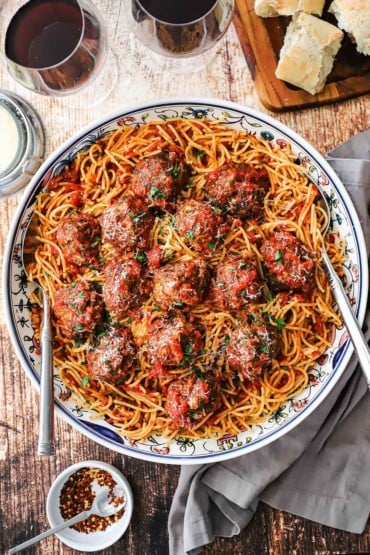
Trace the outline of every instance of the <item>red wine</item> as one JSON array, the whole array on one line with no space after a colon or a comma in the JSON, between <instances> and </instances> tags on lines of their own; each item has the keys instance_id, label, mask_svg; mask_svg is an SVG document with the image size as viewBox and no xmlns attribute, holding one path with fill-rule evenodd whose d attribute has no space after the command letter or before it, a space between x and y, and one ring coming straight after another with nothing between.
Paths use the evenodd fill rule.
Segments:
<instances>
[{"instance_id":1,"label":"red wine","mask_svg":"<svg viewBox=\"0 0 370 555\"><path fill-rule=\"evenodd\" d=\"M78 44L80 40L83 26L81 10L75 2L67 0L32 0L20 8L11 21L6 34L5 49L7 57L16 63L26 67L39 69L54 66L66 59L71 54Z\"/></svg>"},{"instance_id":2,"label":"red wine","mask_svg":"<svg viewBox=\"0 0 370 555\"><path fill-rule=\"evenodd\" d=\"M204 16L217 2L217 0L140 0L142 7L152 16L164 22L174 24L182 24L194 21Z\"/></svg>"}]
</instances>

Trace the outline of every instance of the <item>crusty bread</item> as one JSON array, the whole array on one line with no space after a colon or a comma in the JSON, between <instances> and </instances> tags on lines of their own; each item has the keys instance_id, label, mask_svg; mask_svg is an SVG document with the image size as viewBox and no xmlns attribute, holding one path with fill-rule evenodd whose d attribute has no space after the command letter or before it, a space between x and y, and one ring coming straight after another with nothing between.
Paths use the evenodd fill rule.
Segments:
<instances>
[{"instance_id":1,"label":"crusty bread","mask_svg":"<svg viewBox=\"0 0 370 555\"><path fill-rule=\"evenodd\" d=\"M340 47L343 36L343 32L335 26L312 15L301 12L293 17L287 29L276 72L278 78L305 90L311 94L315 94L323 90L327 78L332 69L335 57Z\"/></svg>"},{"instance_id":2,"label":"crusty bread","mask_svg":"<svg viewBox=\"0 0 370 555\"><path fill-rule=\"evenodd\" d=\"M366 55L370 55L370 0L334 0L329 7L329 11L336 17L339 27L348 33L356 45L358 52Z\"/></svg>"},{"instance_id":3,"label":"crusty bread","mask_svg":"<svg viewBox=\"0 0 370 555\"><path fill-rule=\"evenodd\" d=\"M255 0L254 9L256 14L261 17L289 16L301 11L321 16L325 2L325 0Z\"/></svg>"}]
</instances>

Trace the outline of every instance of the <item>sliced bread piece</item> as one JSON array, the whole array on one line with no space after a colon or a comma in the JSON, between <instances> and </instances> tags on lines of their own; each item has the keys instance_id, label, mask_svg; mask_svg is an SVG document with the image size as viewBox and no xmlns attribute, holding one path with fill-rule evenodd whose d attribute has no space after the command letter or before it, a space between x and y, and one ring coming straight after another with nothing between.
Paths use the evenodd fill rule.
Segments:
<instances>
[{"instance_id":1,"label":"sliced bread piece","mask_svg":"<svg viewBox=\"0 0 370 555\"><path fill-rule=\"evenodd\" d=\"M343 36L343 32L335 26L312 15L301 12L293 17L287 29L276 72L276 76L280 79L305 90L311 94L316 94L324 88L326 80L332 69L335 57L340 47Z\"/></svg>"},{"instance_id":2,"label":"sliced bread piece","mask_svg":"<svg viewBox=\"0 0 370 555\"><path fill-rule=\"evenodd\" d=\"M336 17L339 27L348 33L355 44L358 52L366 55L370 55L370 0L334 0L331 4L328 11L332 13Z\"/></svg>"},{"instance_id":3,"label":"sliced bread piece","mask_svg":"<svg viewBox=\"0 0 370 555\"><path fill-rule=\"evenodd\" d=\"M289 16L301 11L321 16L325 4L325 0L255 0L254 9L256 14L261 17Z\"/></svg>"}]
</instances>

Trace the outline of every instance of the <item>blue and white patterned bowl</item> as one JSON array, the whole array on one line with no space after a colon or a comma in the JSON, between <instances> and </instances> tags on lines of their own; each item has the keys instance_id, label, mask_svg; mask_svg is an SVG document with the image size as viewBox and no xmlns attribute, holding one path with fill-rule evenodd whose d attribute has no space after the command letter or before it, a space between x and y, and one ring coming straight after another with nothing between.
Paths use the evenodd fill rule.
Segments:
<instances>
[{"instance_id":1,"label":"blue and white patterned bowl","mask_svg":"<svg viewBox=\"0 0 370 555\"><path fill-rule=\"evenodd\" d=\"M171 117L222 119L227 126L243 130L273 142L289 142L301 163L308 171L313 181L320 184L330 201L333 230L337 230L346 241L348 258L345 269L348 280L347 292L353 304L358 321L363 322L367 303L369 274L365 243L359 220L347 191L334 172L318 152L302 138L273 118L245 107L224 101L214 100L164 100L124 110L86 128L65 143L48 158L28 185L13 221L5 251L3 280L6 318L11 338L19 360L34 385L39 388L40 358L30 322L30 310L29 289L22 261L22 244L27 225L31 217L36 196L47 184L51 176L57 173L74 158L77 152L87 147L98 138L122 122L135 126L151 120L161 121ZM315 410L332 389L345 369L353 351L346 329L337 330L333 344L327 351L326 362L312 369L309 385L303 393L286 403L266 422L240 434L214 439L204 439L193 441L178 437L169 444L161 437L151 437L145 441L132 441L118 434L114 427L102 420L90 419L89 410L84 409L70 400L63 400L64 386L56 371L54 378L55 400L58 413L77 429L100 444L121 453L149 461L176 464L191 464L224 460L245 454L270 443L283 435L300 423Z\"/></svg>"}]
</instances>

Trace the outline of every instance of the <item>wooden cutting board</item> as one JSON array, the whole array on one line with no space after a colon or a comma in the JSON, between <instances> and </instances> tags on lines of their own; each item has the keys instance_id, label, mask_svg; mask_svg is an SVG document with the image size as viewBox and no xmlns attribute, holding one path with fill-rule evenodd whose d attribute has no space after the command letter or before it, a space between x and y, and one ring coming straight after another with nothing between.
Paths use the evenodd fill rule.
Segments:
<instances>
[{"instance_id":1,"label":"wooden cutting board","mask_svg":"<svg viewBox=\"0 0 370 555\"><path fill-rule=\"evenodd\" d=\"M291 19L287 17L263 18L256 15L254 11L254 0L236 0L234 20L235 27L259 97L264 106L272 111L283 111L314 106L339 101L370 92L370 57L359 54L346 34L324 89L321 93L313 95L275 78L275 72L286 29ZM322 18L336 25L336 19L326 11L331 1L327 1Z\"/></svg>"}]
</instances>

